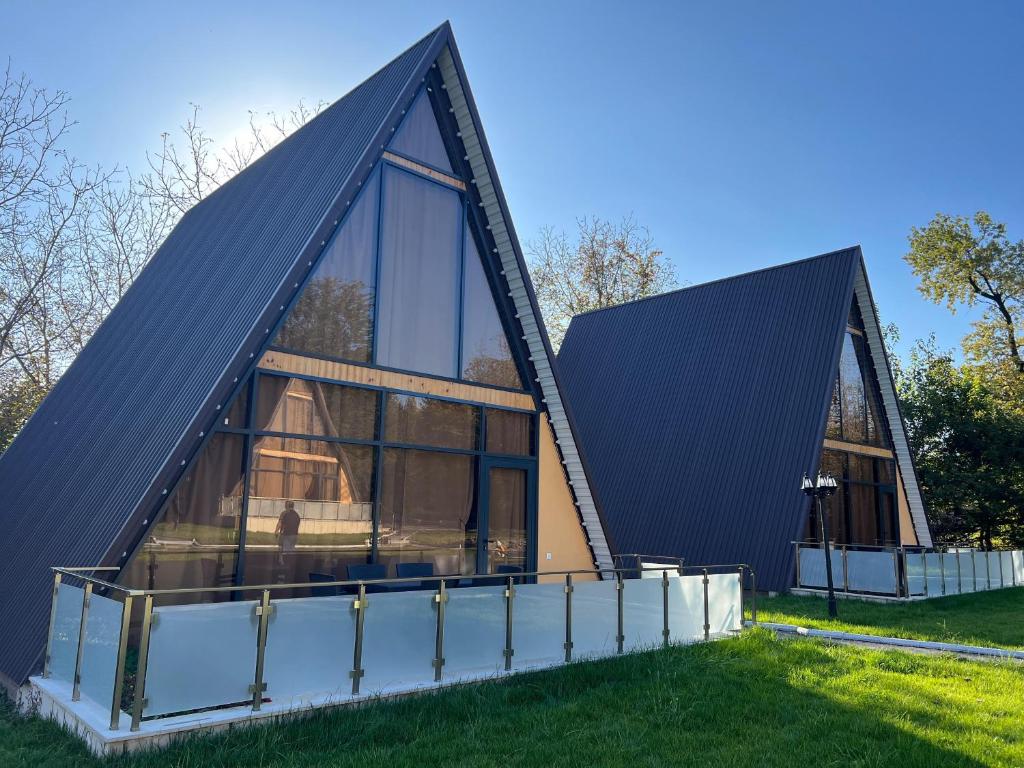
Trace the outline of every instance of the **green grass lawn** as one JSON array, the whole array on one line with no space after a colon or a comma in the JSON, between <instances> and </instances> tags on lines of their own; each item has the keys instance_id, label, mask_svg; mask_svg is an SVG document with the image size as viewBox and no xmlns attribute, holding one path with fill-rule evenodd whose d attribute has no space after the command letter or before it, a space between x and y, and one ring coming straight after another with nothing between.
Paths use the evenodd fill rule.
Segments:
<instances>
[{"instance_id":1,"label":"green grass lawn","mask_svg":"<svg viewBox=\"0 0 1024 768\"><path fill-rule=\"evenodd\" d=\"M830 645L811 640L778 640L765 630L753 630L735 639L602 661L350 710L339 710L276 726L262 726L180 744L166 751L103 762L90 758L81 745L49 723L0 714L0 766L127 766L151 768L235 765L266 768L340 766L652 766L901 766L1024 766L1024 668L1004 662L986 663Z\"/></svg>"},{"instance_id":2,"label":"green grass lawn","mask_svg":"<svg viewBox=\"0 0 1024 768\"><path fill-rule=\"evenodd\" d=\"M800 626L897 637L1019 649L1024 647L1024 588L1018 587L904 603L878 603L840 599L838 603L839 621L830 621L827 617L827 606L825 598L786 595L758 600L758 621L796 624Z\"/></svg>"}]
</instances>

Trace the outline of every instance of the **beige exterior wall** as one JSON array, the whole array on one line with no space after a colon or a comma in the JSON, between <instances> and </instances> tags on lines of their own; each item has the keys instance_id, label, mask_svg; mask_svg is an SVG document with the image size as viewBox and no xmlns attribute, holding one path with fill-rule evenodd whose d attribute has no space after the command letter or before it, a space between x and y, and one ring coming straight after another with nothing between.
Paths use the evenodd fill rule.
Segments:
<instances>
[{"instance_id":1,"label":"beige exterior wall","mask_svg":"<svg viewBox=\"0 0 1024 768\"><path fill-rule=\"evenodd\" d=\"M900 543L904 545L917 545L920 543L916 534L908 500L906 494L901 473L897 463L897 497L898 515L900 531Z\"/></svg>"},{"instance_id":2,"label":"beige exterior wall","mask_svg":"<svg viewBox=\"0 0 1024 768\"><path fill-rule=\"evenodd\" d=\"M560 570L596 570L592 555L555 445L552 430L545 414L540 415L540 425L538 473L538 571ZM574 576L574 580L595 580L596 576L581 575ZM541 581L559 580L542 578Z\"/></svg>"}]
</instances>

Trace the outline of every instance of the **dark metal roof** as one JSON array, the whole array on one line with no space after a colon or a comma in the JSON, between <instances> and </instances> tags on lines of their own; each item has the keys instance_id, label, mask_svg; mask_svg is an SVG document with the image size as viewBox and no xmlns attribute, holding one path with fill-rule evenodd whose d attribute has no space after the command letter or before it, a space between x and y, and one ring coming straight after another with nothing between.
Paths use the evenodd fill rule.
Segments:
<instances>
[{"instance_id":1,"label":"dark metal roof","mask_svg":"<svg viewBox=\"0 0 1024 768\"><path fill-rule=\"evenodd\" d=\"M817 469L827 413L857 269L862 268L860 248L850 248L799 262L708 283L575 317L558 354L563 383L578 420L578 437L587 453L616 551L684 557L691 564L748 563L757 571L759 587L775 590L790 586L793 563L792 542L802 529L808 502L798 487L803 473Z\"/></svg>"},{"instance_id":2,"label":"dark metal roof","mask_svg":"<svg viewBox=\"0 0 1024 768\"><path fill-rule=\"evenodd\" d=\"M139 535L143 521L132 517L153 509L217 417L217 411L248 367L345 207L451 33L448 24L438 28L188 212L0 460L0 584L0 676L21 684L39 661L49 613L50 566L116 563Z\"/></svg>"}]
</instances>

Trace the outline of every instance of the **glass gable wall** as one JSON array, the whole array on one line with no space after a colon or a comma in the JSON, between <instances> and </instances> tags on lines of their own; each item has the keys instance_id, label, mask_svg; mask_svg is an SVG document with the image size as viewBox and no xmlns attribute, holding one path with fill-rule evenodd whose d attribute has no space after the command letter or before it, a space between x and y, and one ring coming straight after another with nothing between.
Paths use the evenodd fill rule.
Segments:
<instances>
[{"instance_id":1,"label":"glass gable wall","mask_svg":"<svg viewBox=\"0 0 1024 768\"><path fill-rule=\"evenodd\" d=\"M821 472L830 472L842 482L839 492L829 499L829 523L831 540L840 545L892 546L899 543L896 488L896 470L888 430L885 424L880 392L865 339L862 315L855 300L850 312L826 427L827 448L822 453ZM808 540L821 541L821 522L812 503L805 536ZM849 450L838 449L840 443L850 444Z\"/></svg>"},{"instance_id":2,"label":"glass gable wall","mask_svg":"<svg viewBox=\"0 0 1024 768\"><path fill-rule=\"evenodd\" d=\"M251 408L231 410L244 420L225 419L193 468L172 495L144 543L121 579L130 586L162 588L319 582L349 578L349 567L376 563L384 567L378 577L397 577L399 564L414 563L436 575L464 576L510 568L528 569L528 472L536 472L536 413L264 372L258 374ZM484 502L489 510L490 525L481 528ZM318 594L314 585L295 594Z\"/></svg>"},{"instance_id":3,"label":"glass gable wall","mask_svg":"<svg viewBox=\"0 0 1024 768\"><path fill-rule=\"evenodd\" d=\"M348 579L350 566L384 566L371 577L396 576L398 566L412 563L437 575L466 575L531 565L528 542L536 503L537 413L392 390L383 387L260 371L235 401L186 478L175 489L122 578L133 587L164 588L323 582ZM391 150L433 168L429 176L384 157L362 188L273 339L271 347L302 356L446 378L522 391L523 382L496 299L501 289L488 274L475 232L463 181L440 173L451 171L429 99L421 93L396 135Z\"/></svg>"},{"instance_id":4,"label":"glass gable wall","mask_svg":"<svg viewBox=\"0 0 1024 768\"><path fill-rule=\"evenodd\" d=\"M485 385L522 390L524 382L495 298L501 290L490 282L473 228L463 181L452 176L427 176L385 158L357 197L351 212L332 241L271 344L274 348L318 357L467 381ZM444 147L425 91L416 101L389 147L438 168Z\"/></svg>"}]
</instances>

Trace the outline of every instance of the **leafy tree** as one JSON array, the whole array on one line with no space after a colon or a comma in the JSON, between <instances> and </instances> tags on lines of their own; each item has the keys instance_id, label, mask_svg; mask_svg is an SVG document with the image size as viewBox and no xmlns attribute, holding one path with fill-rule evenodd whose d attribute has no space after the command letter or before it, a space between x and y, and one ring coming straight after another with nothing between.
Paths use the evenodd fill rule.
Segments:
<instances>
[{"instance_id":1,"label":"leafy tree","mask_svg":"<svg viewBox=\"0 0 1024 768\"><path fill-rule=\"evenodd\" d=\"M0 369L0 454L7 448L38 406L47 392L34 384L31 379L14 371Z\"/></svg>"},{"instance_id":2,"label":"leafy tree","mask_svg":"<svg viewBox=\"0 0 1024 768\"><path fill-rule=\"evenodd\" d=\"M908 361L896 371L903 412L923 491L928 501L933 532L937 541L954 545L967 541L989 549L996 540L1018 546L1024 539L1024 414L1005 406L982 367L956 364L950 353L937 351L933 337L929 342L918 342Z\"/></svg>"},{"instance_id":3,"label":"leafy tree","mask_svg":"<svg viewBox=\"0 0 1024 768\"><path fill-rule=\"evenodd\" d=\"M573 315L591 310L615 305L663 292L677 286L674 269L661 250L655 248L649 232L630 216L616 224L596 218L578 219L576 237L572 240L564 233L545 227L536 241L527 244L531 275L552 343L558 349Z\"/></svg>"},{"instance_id":4,"label":"leafy tree","mask_svg":"<svg viewBox=\"0 0 1024 768\"><path fill-rule=\"evenodd\" d=\"M971 219L939 213L925 228L911 228L910 249L905 258L920 279L919 290L935 303L943 303L954 313L961 304L985 306L983 317L974 323L974 331L963 341L964 351L972 362L989 364L1009 388L1008 395L1024 395L1024 351L1021 347L1024 342L1024 241L1011 242L1007 237L1005 225L994 221L986 212L980 211Z\"/></svg>"}]
</instances>

